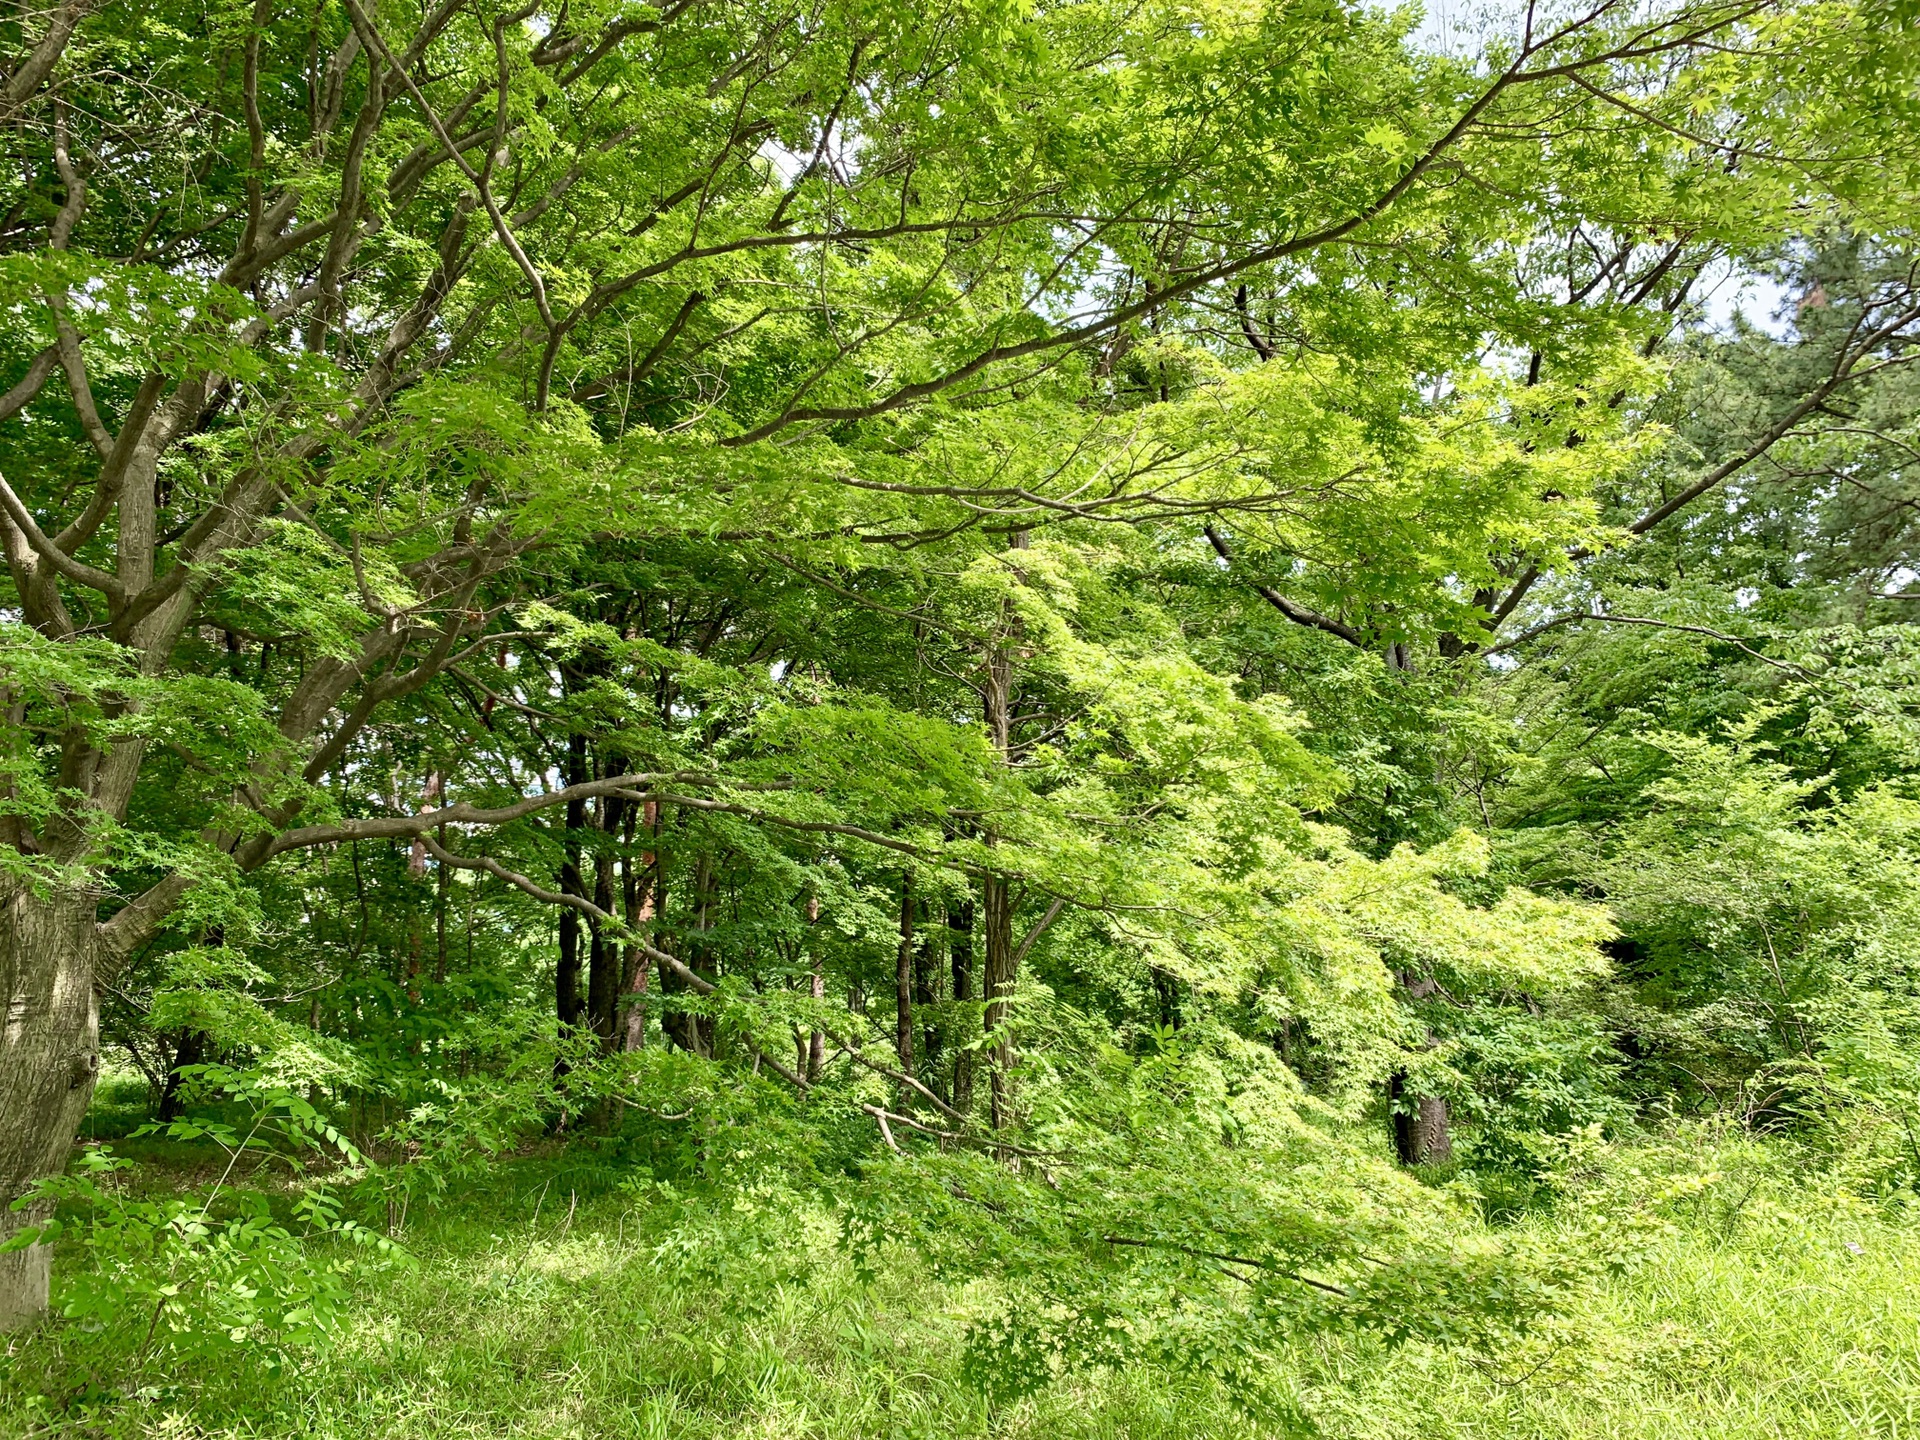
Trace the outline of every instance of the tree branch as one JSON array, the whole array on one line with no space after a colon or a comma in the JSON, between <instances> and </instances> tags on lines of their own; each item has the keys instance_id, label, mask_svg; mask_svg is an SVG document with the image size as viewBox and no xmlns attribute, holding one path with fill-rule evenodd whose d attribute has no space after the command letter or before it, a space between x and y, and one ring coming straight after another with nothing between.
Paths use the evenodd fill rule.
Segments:
<instances>
[{"instance_id":1,"label":"tree branch","mask_svg":"<svg viewBox=\"0 0 1920 1440\"><path fill-rule=\"evenodd\" d=\"M1069 902L1063 897L1056 897L1045 913L1029 930L1014 949L1009 961L1009 968L1016 972L1034 945L1064 910Z\"/></svg>"},{"instance_id":2,"label":"tree branch","mask_svg":"<svg viewBox=\"0 0 1920 1440\"><path fill-rule=\"evenodd\" d=\"M35 355L22 379L0 396L0 422L10 418L33 400L44 386L59 355L59 346L56 341Z\"/></svg>"},{"instance_id":3,"label":"tree branch","mask_svg":"<svg viewBox=\"0 0 1920 1440\"><path fill-rule=\"evenodd\" d=\"M1658 628L1694 634L1731 645L1757 660L1774 668L1814 681L1834 679L1794 663L1777 660L1753 649L1737 637L1702 626L1593 612L1580 612L1557 617L1530 627L1499 644L1485 648L1480 654L1489 655L1508 651L1559 627L1586 621Z\"/></svg>"},{"instance_id":4,"label":"tree branch","mask_svg":"<svg viewBox=\"0 0 1920 1440\"><path fill-rule=\"evenodd\" d=\"M732 448L757 443L794 424L815 421L838 422L870 418L897 410L948 389L997 363L1077 345L1206 287L1264 265L1340 241L1388 211L1471 130L1476 122L1509 88L1682 47L1748 14L1759 5L1731 9L1705 29L1654 44L1645 38L1613 49L1541 70L1527 71L1526 64L1592 23L1613 6L1615 0L1605 0L1595 11L1566 25L1547 39L1525 43L1513 61L1461 113L1454 122L1370 201L1342 219L1297 236L1208 267L1156 289L1139 301L1117 307L1090 321L1018 343L990 345L964 363L932 379L902 386L878 400L854 406L791 407L764 423L718 442Z\"/></svg>"},{"instance_id":5,"label":"tree branch","mask_svg":"<svg viewBox=\"0 0 1920 1440\"><path fill-rule=\"evenodd\" d=\"M1259 1259L1215 1252L1169 1241L1144 1240L1104 1234L1103 1241L1111 1245L1140 1248L1170 1250L1220 1262L1250 1266L1343 1298L1351 1297L1351 1291L1345 1287L1308 1277Z\"/></svg>"},{"instance_id":6,"label":"tree branch","mask_svg":"<svg viewBox=\"0 0 1920 1440\"><path fill-rule=\"evenodd\" d=\"M51 74L65 50L78 23L89 7L89 0L68 0L51 11L48 28L9 79L0 96L0 125L8 124Z\"/></svg>"},{"instance_id":7,"label":"tree branch","mask_svg":"<svg viewBox=\"0 0 1920 1440\"><path fill-rule=\"evenodd\" d=\"M484 808L463 802L418 814L353 820L294 829L275 836L253 862L252 868L285 851L364 838L415 838L442 825L498 826L573 801L616 795L633 797L634 787L668 781L686 784L716 784L713 778L688 772L626 774L582 783L528 797L508 806ZM666 798L643 794L640 799Z\"/></svg>"},{"instance_id":8,"label":"tree branch","mask_svg":"<svg viewBox=\"0 0 1920 1440\"><path fill-rule=\"evenodd\" d=\"M126 592L120 581L110 574L72 558L42 531L30 512L4 477L0 475L0 505L37 556L59 573L74 582L96 591L116 605L124 603Z\"/></svg>"},{"instance_id":9,"label":"tree branch","mask_svg":"<svg viewBox=\"0 0 1920 1440\"><path fill-rule=\"evenodd\" d=\"M1906 356L1898 356L1861 370L1859 364L1920 316L1920 305L1910 305L1891 320L1860 338L1848 337L1827 376L1752 444L1661 504L1644 513L1624 528L1630 535L1644 535L1769 452L1848 383L1892 365L1906 363ZM1493 632L1510 616L1543 573L1541 564L1529 565L1483 622ZM1581 561L1597 553L1583 545L1566 551L1567 561Z\"/></svg>"},{"instance_id":10,"label":"tree branch","mask_svg":"<svg viewBox=\"0 0 1920 1440\"><path fill-rule=\"evenodd\" d=\"M1737 456L1717 466L1705 476L1625 527L1632 534L1641 536L1766 453L1846 383L1897 361L1884 362L1864 372L1857 369L1858 363L1899 332L1901 328L1920 317L1920 306L1910 306L1884 325L1843 349L1828 377L1755 442ZM1584 558L1593 552L1582 550L1570 553L1570 558Z\"/></svg>"},{"instance_id":11,"label":"tree branch","mask_svg":"<svg viewBox=\"0 0 1920 1440\"><path fill-rule=\"evenodd\" d=\"M1344 622L1320 613L1293 601L1268 585L1255 582L1250 586L1290 621L1303 626L1321 630L1359 648L1367 648L1366 638L1359 629ZM1222 561L1232 565L1232 556L1224 540L1212 525L1207 525L1203 532Z\"/></svg>"}]
</instances>

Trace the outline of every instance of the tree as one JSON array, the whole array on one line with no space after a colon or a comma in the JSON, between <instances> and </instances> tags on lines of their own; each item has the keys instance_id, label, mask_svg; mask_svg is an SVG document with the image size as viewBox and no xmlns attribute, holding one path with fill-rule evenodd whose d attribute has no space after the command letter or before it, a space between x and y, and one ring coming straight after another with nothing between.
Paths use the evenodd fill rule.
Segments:
<instances>
[{"instance_id":1,"label":"tree","mask_svg":"<svg viewBox=\"0 0 1920 1440\"><path fill-rule=\"evenodd\" d=\"M1671 427L1664 447L1614 498L1614 514L1636 514L1719 474L1713 503L1680 508L1645 537L1540 586L1541 618L1497 645L1502 673L1484 688L1499 724L1476 767L1510 867L1536 885L1603 896L1620 922L1615 981L1592 1008L1627 1071L1623 1090L1677 1107L1722 1107L1758 1125L1850 1128L1876 1183L1909 1173L1913 1148L1897 1117L1913 1091L1905 1064L1892 1059L1911 1033L1909 809L1916 754L1910 711L1914 631L1900 578L1910 549L1906 434L1911 423L1911 332L1888 324L1911 304L1911 261L1898 246L1858 236L1829 236L1786 247L1766 270L1778 285L1777 313L1695 328L1675 348L1671 382L1650 411Z\"/></svg>"},{"instance_id":2,"label":"tree","mask_svg":"<svg viewBox=\"0 0 1920 1440\"><path fill-rule=\"evenodd\" d=\"M1793 12L1733 2L1536 16L1471 62L1410 49L1406 19L1326 6L1120 8L1095 1L1028 13L963 2L940 13L744 4L386 7L348 0L295 15L264 5L61 6L20 15L4 101L16 161L5 186L8 391L0 399L0 533L7 555L5 889L0 955L12 1022L0 1051L0 1196L60 1168L98 1069L96 993L164 931L241 946L258 919L252 885L278 857L367 840L408 840L439 866L478 868L597 924L603 975L588 1001L605 1025L612 936L702 994L713 985L587 894L580 862L554 888L461 844L556 811L584 860L590 802L604 849L629 805L926 851L928 846L816 808L792 746L767 749L789 772L726 773L705 753L617 772L551 783L514 753L430 755L406 726L507 647L645 646L566 611L554 563L609 540L713 543L809 574L832 594L860 556L945 547L949 563L1045 525L1289 526L1369 597L1353 633L1403 645L1415 614L1463 625L1434 584L1586 542L1584 495L1617 459L1596 424L1582 446L1547 445L1622 383L1618 316L1543 312L1522 263L1567 215L1603 203L1617 228L1697 223L1700 193L1780 208L1779 185L1726 173L1720 143L1675 133L1735 37L1768 64L1794 42ZM988 1001L1003 1003L1020 964L999 886L1035 853L1010 824L1001 860L973 838ZM44 1306L47 1254L38 1246L0 1260L0 1320ZM1478 364L1489 333L1550 357L1527 398ZM904 807L943 823L1014 781L1000 765ZM1561 125L1569 153L1520 154L1506 136ZM1863 21L1821 10L1812 24L1841 51ZM1000 586L990 605L1037 627L1045 609ZM1294 353L1293 364L1245 369L1243 340ZM1070 893L1105 905L1095 846ZM643 753L624 738L598 747L602 771Z\"/></svg>"}]
</instances>

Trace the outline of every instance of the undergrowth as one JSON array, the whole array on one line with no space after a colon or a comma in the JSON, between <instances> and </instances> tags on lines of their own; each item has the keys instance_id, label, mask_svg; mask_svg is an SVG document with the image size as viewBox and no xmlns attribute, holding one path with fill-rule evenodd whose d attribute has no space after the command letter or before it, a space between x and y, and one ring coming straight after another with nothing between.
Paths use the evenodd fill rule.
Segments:
<instances>
[{"instance_id":1,"label":"undergrowth","mask_svg":"<svg viewBox=\"0 0 1920 1440\"><path fill-rule=\"evenodd\" d=\"M318 1265L340 1258L346 1298L330 1338L290 1349L247 1345L164 1352L112 1322L63 1320L14 1341L0 1366L0 1434L28 1436L450 1440L454 1437L689 1437L1186 1437L1317 1434L1367 1440L1634 1436L1651 1440L1920 1435L1920 1238L1901 1203L1863 1201L1844 1185L1803 1169L1785 1144L1698 1131L1630 1148L1596 1146L1571 1173L1580 1189L1509 1227L1570 1234L1599 1212L1633 1217L1638 1240L1626 1265L1569 1303L1563 1323L1514 1353L1491 1356L1323 1339L1272 1357L1298 1405L1294 1417L1249 1416L1222 1386L1140 1371L1069 1376L1034 1398L996 1408L961 1379L965 1328L995 1301L988 1283L936 1285L903 1250L862 1274L847 1260L836 1215L771 1173L723 1192L690 1193L558 1145L499 1166L487 1182L408 1217L399 1237L408 1256L385 1260L331 1233L306 1242ZM205 1184L204 1148L148 1139L131 1146L130 1192L149 1201ZM68 1242L66 1285L86 1258Z\"/></svg>"}]
</instances>

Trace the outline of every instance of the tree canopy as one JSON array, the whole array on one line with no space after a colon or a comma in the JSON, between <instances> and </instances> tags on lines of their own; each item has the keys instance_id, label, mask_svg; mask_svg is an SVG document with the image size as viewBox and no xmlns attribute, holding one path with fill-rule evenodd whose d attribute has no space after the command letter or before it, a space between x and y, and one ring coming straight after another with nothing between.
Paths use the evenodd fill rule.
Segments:
<instances>
[{"instance_id":1,"label":"tree canopy","mask_svg":"<svg viewBox=\"0 0 1920 1440\"><path fill-rule=\"evenodd\" d=\"M1015 1297L968 1351L983 1389L1023 1394L1063 1368L1145 1360L1268 1392L1278 1337L1339 1329L1490 1350L1540 1329L1614 1241L1551 1250L1466 1239L1435 1165L1522 1200L1577 1134L1734 1095L1751 1123L1869 1123L1872 1185L1916 1182L1897 1127L1916 1090L1915 400L1916 38L1908 9L1860 0L1529 4L1443 45L1417 12L1312 0L784 5L732 0L53 4L6 18L0 361L0 744L0 1199L1 1324L47 1304L48 1211L104 1054L139 1067L166 1122L199 1085L265 1085L407 1199L531 1134L613 1134L694 1175L777 1173L835 1196L854 1252L908 1243L944 1275L990 1266Z\"/></svg>"}]
</instances>

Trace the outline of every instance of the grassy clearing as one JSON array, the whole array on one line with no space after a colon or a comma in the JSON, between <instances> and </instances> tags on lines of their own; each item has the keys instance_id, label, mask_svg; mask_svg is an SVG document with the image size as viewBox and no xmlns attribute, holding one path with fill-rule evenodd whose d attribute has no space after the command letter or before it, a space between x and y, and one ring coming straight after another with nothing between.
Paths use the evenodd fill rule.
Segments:
<instances>
[{"instance_id":1,"label":"grassy clearing","mask_svg":"<svg viewBox=\"0 0 1920 1440\"><path fill-rule=\"evenodd\" d=\"M984 1283L961 1291L929 1284L905 1255L862 1284L838 1249L830 1215L778 1188L701 1207L607 1187L605 1173L549 1156L504 1166L486 1188L411 1220L405 1239L419 1266L360 1275L351 1319L333 1346L278 1372L242 1353L183 1372L136 1358L133 1337L60 1324L16 1342L0 1370L0 1433L121 1437L320 1437L324 1440L431 1440L812 1437L1222 1437L1294 1433L1282 1422L1245 1417L1218 1388L1175 1387L1148 1373L1069 1376L1036 1400L993 1411L956 1374L967 1320L993 1300ZM1276 1358L1321 1434L1364 1440L1533 1440L1537 1437L1760 1438L1920 1435L1920 1232L1896 1213L1783 1179L1768 1151L1750 1145L1702 1157L1720 1176L1665 1205L1666 1224L1626 1270L1580 1301L1563 1332L1526 1353L1473 1358L1327 1342ZM1680 1152L1666 1151L1641 1171L1617 1161L1601 1185L1617 1195L1660 1195ZM139 1183L159 1187L198 1175L205 1157L146 1146Z\"/></svg>"}]
</instances>

